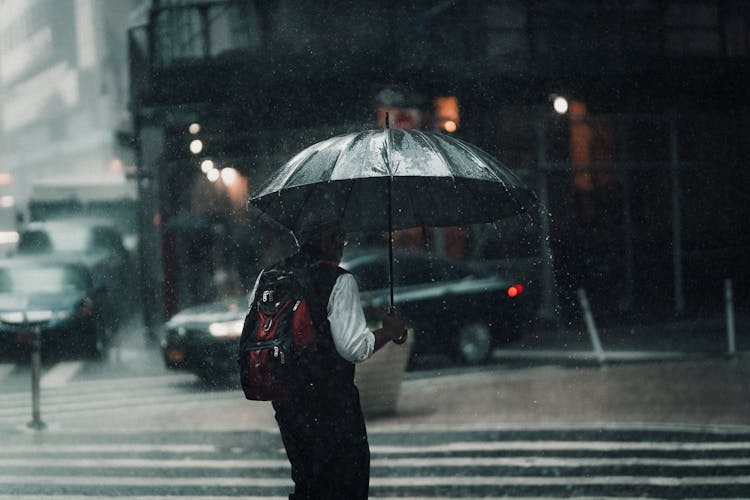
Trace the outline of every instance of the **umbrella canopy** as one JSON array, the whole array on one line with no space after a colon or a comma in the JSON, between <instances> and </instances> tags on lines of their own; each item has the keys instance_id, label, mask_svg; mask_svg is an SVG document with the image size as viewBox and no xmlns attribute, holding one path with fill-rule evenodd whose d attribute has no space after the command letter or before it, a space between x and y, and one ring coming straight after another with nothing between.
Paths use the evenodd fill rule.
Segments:
<instances>
[{"instance_id":1,"label":"umbrella canopy","mask_svg":"<svg viewBox=\"0 0 750 500\"><path fill-rule=\"evenodd\" d=\"M534 200L534 195L511 171L490 155L477 147L448 135L412 130L383 129L365 131L337 136L309 146L281 167L251 198L248 202L294 232L323 222L337 220L346 231L394 230L415 227L444 227L496 221L529 210Z\"/></svg>"}]
</instances>

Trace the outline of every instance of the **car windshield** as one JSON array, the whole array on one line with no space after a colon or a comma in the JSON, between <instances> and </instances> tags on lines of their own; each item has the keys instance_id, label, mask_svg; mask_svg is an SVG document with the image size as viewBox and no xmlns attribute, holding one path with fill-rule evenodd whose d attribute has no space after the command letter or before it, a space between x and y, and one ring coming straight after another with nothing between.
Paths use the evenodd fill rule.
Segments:
<instances>
[{"instance_id":1,"label":"car windshield","mask_svg":"<svg viewBox=\"0 0 750 500\"><path fill-rule=\"evenodd\" d=\"M82 274L70 268L44 267L35 268L9 267L0 269L0 293L66 293L84 290L86 286L85 278Z\"/></svg>"}]
</instances>

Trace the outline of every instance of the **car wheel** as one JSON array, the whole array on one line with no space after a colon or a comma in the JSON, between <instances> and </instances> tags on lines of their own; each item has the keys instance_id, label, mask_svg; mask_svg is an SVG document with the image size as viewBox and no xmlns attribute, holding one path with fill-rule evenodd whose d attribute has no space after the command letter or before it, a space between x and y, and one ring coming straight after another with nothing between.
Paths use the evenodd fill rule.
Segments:
<instances>
[{"instance_id":1,"label":"car wheel","mask_svg":"<svg viewBox=\"0 0 750 500\"><path fill-rule=\"evenodd\" d=\"M465 324L458 332L456 347L456 355L458 360L465 364L480 364L486 362L491 354L492 344L492 338L490 329L488 325L480 322Z\"/></svg>"}]
</instances>

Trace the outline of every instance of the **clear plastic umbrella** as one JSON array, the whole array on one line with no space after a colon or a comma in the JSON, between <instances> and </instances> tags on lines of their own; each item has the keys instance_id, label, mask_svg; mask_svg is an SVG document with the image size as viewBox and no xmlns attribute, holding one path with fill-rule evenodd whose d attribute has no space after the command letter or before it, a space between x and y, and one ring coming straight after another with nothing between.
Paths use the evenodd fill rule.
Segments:
<instances>
[{"instance_id":1,"label":"clear plastic umbrella","mask_svg":"<svg viewBox=\"0 0 750 500\"><path fill-rule=\"evenodd\" d=\"M337 136L309 146L286 163L251 196L249 203L294 232L328 221L338 221L346 231L388 231L416 227L443 227L492 222L528 211L535 201L534 195L513 172L480 148L448 135L414 130L387 129L371 130ZM393 276L391 259L391 305L393 305Z\"/></svg>"}]
</instances>

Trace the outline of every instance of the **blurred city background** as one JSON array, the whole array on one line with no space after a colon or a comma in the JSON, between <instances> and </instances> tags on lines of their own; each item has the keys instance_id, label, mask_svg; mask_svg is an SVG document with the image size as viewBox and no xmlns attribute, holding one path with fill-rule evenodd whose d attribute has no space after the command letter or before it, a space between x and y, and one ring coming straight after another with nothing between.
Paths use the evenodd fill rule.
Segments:
<instances>
[{"instance_id":1,"label":"blurred city background","mask_svg":"<svg viewBox=\"0 0 750 500\"><path fill-rule=\"evenodd\" d=\"M0 0L0 498L174 498L287 497L291 479L270 404L245 401L238 385L236 356L249 290L259 269L295 250L294 237L246 202L264 180L304 147L342 133L389 127L444 133L478 146L501 161L536 193L536 205L496 223L397 231L393 234L395 301L412 331L403 347L391 343L355 369L372 451L371 495L381 497L748 498L750 459L750 259L750 1L735 0ZM350 233L342 264L356 276L365 313L374 329L388 304L387 233Z\"/></svg>"},{"instance_id":2,"label":"blurred city background","mask_svg":"<svg viewBox=\"0 0 750 500\"><path fill-rule=\"evenodd\" d=\"M180 309L244 292L259 268L293 249L293 240L245 205L249 195L273 170L307 145L339 133L382 127L389 111L392 127L442 131L480 146L518 173L539 196L533 217L512 218L494 225L405 231L395 234L396 247L423 253L428 246L440 257L481 260L500 272L520 277L535 301L529 329L580 323L582 315L576 290L585 289L596 321L644 323L676 318L719 317L724 313L727 283L734 293L734 307L747 309L749 232L745 229L749 214L750 108L750 7L745 1L645 0L631 2L489 1L383 1L266 2L219 0L3 0L0 4L0 142L0 237L7 254L14 254L22 230L35 222L76 215L103 217L116 224L137 273L130 274L147 330L156 331ZM356 243L383 245L384 235L354 235Z\"/></svg>"}]
</instances>

